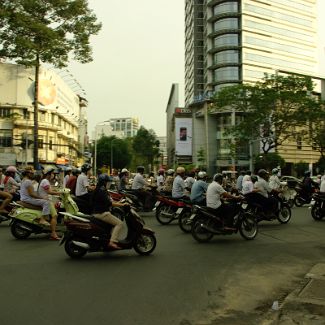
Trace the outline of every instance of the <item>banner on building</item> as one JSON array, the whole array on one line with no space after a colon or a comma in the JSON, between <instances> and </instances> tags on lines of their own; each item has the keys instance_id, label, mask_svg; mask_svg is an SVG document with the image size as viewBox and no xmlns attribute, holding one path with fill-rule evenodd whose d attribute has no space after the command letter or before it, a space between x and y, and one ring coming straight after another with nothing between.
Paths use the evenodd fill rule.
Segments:
<instances>
[{"instance_id":1,"label":"banner on building","mask_svg":"<svg viewBox=\"0 0 325 325\"><path fill-rule=\"evenodd\" d=\"M175 137L176 135L175 144L176 144L175 149L176 153L174 153L178 156L191 156L192 154L192 119L190 118L175 118Z\"/></svg>"}]
</instances>

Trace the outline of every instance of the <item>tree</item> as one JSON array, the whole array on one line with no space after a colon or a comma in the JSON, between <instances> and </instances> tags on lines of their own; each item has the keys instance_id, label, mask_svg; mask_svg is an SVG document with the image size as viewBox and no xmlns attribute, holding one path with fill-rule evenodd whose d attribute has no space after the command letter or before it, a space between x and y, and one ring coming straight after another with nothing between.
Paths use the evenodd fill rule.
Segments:
<instances>
[{"instance_id":1,"label":"tree","mask_svg":"<svg viewBox=\"0 0 325 325\"><path fill-rule=\"evenodd\" d=\"M266 153L268 154L263 154L256 157L254 165L256 173L259 169L264 169L270 171L274 168L278 167L279 165L282 169L285 165L285 161L279 154L275 153Z\"/></svg>"},{"instance_id":2,"label":"tree","mask_svg":"<svg viewBox=\"0 0 325 325\"><path fill-rule=\"evenodd\" d=\"M146 166L153 164L155 158L159 156L159 141L156 136L155 132L152 130L147 130L145 127L141 126L137 132L136 136L134 137L132 142L132 146L136 161L138 164L142 164Z\"/></svg>"},{"instance_id":3,"label":"tree","mask_svg":"<svg viewBox=\"0 0 325 325\"><path fill-rule=\"evenodd\" d=\"M129 148L128 141L125 139L116 138L115 136L106 137L108 136L102 136L97 142L97 163L96 170L97 170L104 165L110 166L111 168L113 167L116 169L121 169L125 167L128 167L131 161L131 154ZM110 164L113 163L113 166Z\"/></svg>"},{"instance_id":4,"label":"tree","mask_svg":"<svg viewBox=\"0 0 325 325\"><path fill-rule=\"evenodd\" d=\"M198 168L202 169L206 169L206 155L205 151L203 147L200 147L200 148L197 153Z\"/></svg>"},{"instance_id":5,"label":"tree","mask_svg":"<svg viewBox=\"0 0 325 325\"><path fill-rule=\"evenodd\" d=\"M30 67L35 67L34 99L33 103L34 107L34 150L33 154L34 162L34 167L38 170L38 99L39 69L42 62L52 64L56 67L61 68L67 66L70 58L70 53L74 54L74 59L82 63L86 63L92 60L92 53L89 41L90 36L98 33L101 28L101 24L96 22L96 17L88 7L88 0L35 0L31 1L23 0L2 0L0 3L0 58L6 58L20 64Z\"/></svg>"},{"instance_id":6,"label":"tree","mask_svg":"<svg viewBox=\"0 0 325 325\"><path fill-rule=\"evenodd\" d=\"M212 111L234 111L243 115L243 118L234 126L229 127L226 134L231 135L236 139L250 141L255 140L260 140L262 145L263 152L266 153L289 140L296 140L297 136L307 138L308 134L307 130L308 122L313 123L324 119L325 114L321 103L318 98L311 96L314 88L311 78L296 76L265 75L263 82L259 82L254 85L245 84L224 88L214 97Z\"/></svg>"}]
</instances>

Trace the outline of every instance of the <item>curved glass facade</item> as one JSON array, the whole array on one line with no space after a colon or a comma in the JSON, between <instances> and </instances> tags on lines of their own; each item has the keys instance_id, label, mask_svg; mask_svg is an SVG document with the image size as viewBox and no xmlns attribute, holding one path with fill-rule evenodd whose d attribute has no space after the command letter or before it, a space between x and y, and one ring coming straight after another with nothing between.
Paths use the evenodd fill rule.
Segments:
<instances>
[{"instance_id":1,"label":"curved glass facade","mask_svg":"<svg viewBox=\"0 0 325 325\"><path fill-rule=\"evenodd\" d=\"M225 3L218 4L213 7L213 13L215 16L226 13L237 13L238 11L238 3L236 2L223 2Z\"/></svg>"}]
</instances>

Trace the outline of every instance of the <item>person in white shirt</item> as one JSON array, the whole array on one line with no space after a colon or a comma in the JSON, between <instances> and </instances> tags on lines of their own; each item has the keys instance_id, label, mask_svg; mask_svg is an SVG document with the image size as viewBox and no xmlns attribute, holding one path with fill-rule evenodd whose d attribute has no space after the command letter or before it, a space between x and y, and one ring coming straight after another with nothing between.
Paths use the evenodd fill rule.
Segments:
<instances>
[{"instance_id":1,"label":"person in white shirt","mask_svg":"<svg viewBox=\"0 0 325 325\"><path fill-rule=\"evenodd\" d=\"M157 183L157 190L160 191L164 184L164 176L165 172L164 169L161 169L158 171L158 175L156 179Z\"/></svg>"},{"instance_id":2,"label":"person in white shirt","mask_svg":"<svg viewBox=\"0 0 325 325\"><path fill-rule=\"evenodd\" d=\"M225 191L221 184L223 183L223 175L219 173L214 175L212 184L211 182L207 189L206 197L207 207L213 209L215 214L223 218L227 225L231 227L233 224L233 220L235 213L234 209L232 205L224 204L222 203L221 198L229 198L238 200L242 198L239 196L235 196Z\"/></svg>"},{"instance_id":3,"label":"person in white shirt","mask_svg":"<svg viewBox=\"0 0 325 325\"><path fill-rule=\"evenodd\" d=\"M184 181L185 182L185 186L187 191L191 192L192 187L195 181L194 175L195 177L195 172L192 171L188 173L188 175Z\"/></svg>"},{"instance_id":4,"label":"person in white shirt","mask_svg":"<svg viewBox=\"0 0 325 325\"><path fill-rule=\"evenodd\" d=\"M173 182L172 193L172 197L177 199L178 198L188 198L185 191L186 189L186 185L184 181L185 172L185 168L180 166L181 167L177 167L176 172L176 176Z\"/></svg>"},{"instance_id":5,"label":"person in white shirt","mask_svg":"<svg viewBox=\"0 0 325 325\"><path fill-rule=\"evenodd\" d=\"M45 168L43 178L39 184L38 189L38 195L43 199L49 200L50 202L50 215L51 217L50 222L50 226L52 234L52 239L59 239L56 233L57 217L57 212L55 208L54 204L51 198L51 195L59 195L60 193L56 191L53 191L51 187L50 181L54 179L54 173L55 169L51 167L50 167L46 169Z\"/></svg>"},{"instance_id":6,"label":"person in white shirt","mask_svg":"<svg viewBox=\"0 0 325 325\"><path fill-rule=\"evenodd\" d=\"M152 196L150 192L146 191L146 187L148 187L152 185L148 182L147 182L143 175L145 170L143 166L138 166L137 169L137 173L134 178L132 184L132 189L133 189L143 205L145 211L150 211L151 209L151 204Z\"/></svg>"},{"instance_id":7,"label":"person in white shirt","mask_svg":"<svg viewBox=\"0 0 325 325\"><path fill-rule=\"evenodd\" d=\"M93 190L95 188L89 185L89 177L91 174L91 170L92 166L88 164L84 164L81 168L81 174L78 176L76 184L76 197L77 197L84 200L89 201L90 197L89 196L89 191Z\"/></svg>"},{"instance_id":8,"label":"person in white shirt","mask_svg":"<svg viewBox=\"0 0 325 325\"><path fill-rule=\"evenodd\" d=\"M272 174L269 180L269 185L272 190L275 190L280 191L282 186L280 180L278 176L279 170L277 168L273 168L275 169L272 169Z\"/></svg>"}]
</instances>

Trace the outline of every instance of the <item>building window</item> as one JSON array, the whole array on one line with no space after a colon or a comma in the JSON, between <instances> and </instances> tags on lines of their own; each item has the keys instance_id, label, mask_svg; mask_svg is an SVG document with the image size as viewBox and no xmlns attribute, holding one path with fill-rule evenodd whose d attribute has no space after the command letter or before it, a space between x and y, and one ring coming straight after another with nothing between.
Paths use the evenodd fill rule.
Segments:
<instances>
[{"instance_id":1,"label":"building window","mask_svg":"<svg viewBox=\"0 0 325 325\"><path fill-rule=\"evenodd\" d=\"M238 34L228 34L226 35L221 35L214 38L214 45L215 47L230 46L239 46L239 39Z\"/></svg>"},{"instance_id":2,"label":"building window","mask_svg":"<svg viewBox=\"0 0 325 325\"><path fill-rule=\"evenodd\" d=\"M224 68L215 69L214 72L214 81L220 81L235 80L239 80L239 68L237 67L222 67Z\"/></svg>"},{"instance_id":3,"label":"building window","mask_svg":"<svg viewBox=\"0 0 325 325\"><path fill-rule=\"evenodd\" d=\"M214 31L216 32L225 29L238 29L238 19L236 18L224 18L226 19L221 19L215 22L214 25Z\"/></svg>"},{"instance_id":4,"label":"building window","mask_svg":"<svg viewBox=\"0 0 325 325\"><path fill-rule=\"evenodd\" d=\"M10 109L8 108L0 108L0 117L2 118L6 118L10 116Z\"/></svg>"},{"instance_id":5,"label":"building window","mask_svg":"<svg viewBox=\"0 0 325 325\"><path fill-rule=\"evenodd\" d=\"M219 15L225 13L237 13L238 11L238 3L236 2L225 2L227 3L223 3L216 5L213 7L213 11L214 15Z\"/></svg>"},{"instance_id":6,"label":"building window","mask_svg":"<svg viewBox=\"0 0 325 325\"><path fill-rule=\"evenodd\" d=\"M30 111L29 113L28 109L23 109L23 119L25 120L29 120L30 118Z\"/></svg>"},{"instance_id":7,"label":"building window","mask_svg":"<svg viewBox=\"0 0 325 325\"><path fill-rule=\"evenodd\" d=\"M46 113L42 112L40 114L40 121L44 122L45 120L45 114Z\"/></svg>"},{"instance_id":8,"label":"building window","mask_svg":"<svg viewBox=\"0 0 325 325\"><path fill-rule=\"evenodd\" d=\"M298 136L297 139L297 148L298 150L302 150L302 140L301 136Z\"/></svg>"},{"instance_id":9,"label":"building window","mask_svg":"<svg viewBox=\"0 0 325 325\"><path fill-rule=\"evenodd\" d=\"M49 141L49 150L53 150L53 141L51 138Z\"/></svg>"},{"instance_id":10,"label":"building window","mask_svg":"<svg viewBox=\"0 0 325 325\"><path fill-rule=\"evenodd\" d=\"M43 149L43 139L40 139L39 137L38 142L38 147L39 149Z\"/></svg>"},{"instance_id":11,"label":"building window","mask_svg":"<svg viewBox=\"0 0 325 325\"><path fill-rule=\"evenodd\" d=\"M12 137L8 136L0 136L0 147L12 147Z\"/></svg>"},{"instance_id":12,"label":"building window","mask_svg":"<svg viewBox=\"0 0 325 325\"><path fill-rule=\"evenodd\" d=\"M222 51L215 54L214 57L214 62L215 64L234 63L238 63L239 61L239 54L238 50L225 50L227 51Z\"/></svg>"}]
</instances>

